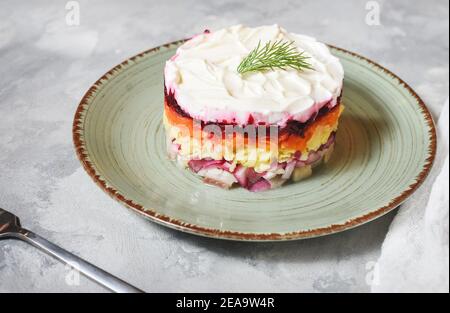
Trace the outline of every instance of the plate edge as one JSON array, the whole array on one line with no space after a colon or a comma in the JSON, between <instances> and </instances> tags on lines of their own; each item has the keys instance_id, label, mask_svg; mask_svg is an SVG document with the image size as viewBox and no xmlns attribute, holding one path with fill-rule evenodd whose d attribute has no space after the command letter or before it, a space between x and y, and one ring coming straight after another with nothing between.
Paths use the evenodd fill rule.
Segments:
<instances>
[{"instance_id":1,"label":"plate edge","mask_svg":"<svg viewBox=\"0 0 450 313\"><path fill-rule=\"evenodd\" d=\"M82 133L83 128L79 125L84 122L83 114L89 104L89 100L102 84L110 78L115 72L120 70L129 63L150 53L156 52L163 48L168 48L186 41L185 38L146 50L127 59L107 72L96 81L83 96L75 112L72 129L73 142L77 157L85 170L95 183L112 198L146 218L168 227L193 234L212 238L247 241L282 241L312 238L336 233L351 229L369 222L391 211L400 205L420 187L428 175L434 163L437 149L437 138L435 124L431 114L423 100L408 84L392 72L379 64L361 55L333 45L327 45L331 48L360 59L380 69L397 81L415 98L427 123L430 143L428 147L428 156L422 169L413 183L398 196L385 206L341 224L334 224L326 227L285 233L248 233L222 230L204 227L183 222L158 213L150 208L146 208L126 198L113 188L108 186L99 173L97 173L93 165L88 159L88 154L85 148Z\"/></svg>"}]
</instances>

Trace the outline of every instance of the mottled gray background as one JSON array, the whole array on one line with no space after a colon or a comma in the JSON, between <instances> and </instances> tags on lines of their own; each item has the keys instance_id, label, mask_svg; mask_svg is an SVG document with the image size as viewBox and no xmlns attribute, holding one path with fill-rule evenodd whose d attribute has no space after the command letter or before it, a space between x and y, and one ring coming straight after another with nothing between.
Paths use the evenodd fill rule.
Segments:
<instances>
[{"instance_id":1,"label":"mottled gray background","mask_svg":"<svg viewBox=\"0 0 450 313\"><path fill-rule=\"evenodd\" d=\"M412 86L425 100L436 118L448 93L449 14L448 1L376 1L381 5L380 26L366 25L366 1L281 1L168 1L80 1L80 26L67 26L65 1L0 1L0 205L21 216L24 225L62 246L147 291L349 291L361 292L371 290L366 281L371 262L377 260L381 245L395 212L369 224L337 235L296 242L261 244L228 242L195 237L164 228L144 220L125 209L98 189L82 170L72 148L71 129L72 117L80 98L93 82L110 68L124 59L148 48L195 34L206 28L214 29L239 23L256 25L277 23L294 32L309 34L323 41L361 53L391 69ZM66 282L71 273L65 266L22 242L0 241L0 292L84 292L105 290L83 278L75 285Z\"/></svg>"}]
</instances>

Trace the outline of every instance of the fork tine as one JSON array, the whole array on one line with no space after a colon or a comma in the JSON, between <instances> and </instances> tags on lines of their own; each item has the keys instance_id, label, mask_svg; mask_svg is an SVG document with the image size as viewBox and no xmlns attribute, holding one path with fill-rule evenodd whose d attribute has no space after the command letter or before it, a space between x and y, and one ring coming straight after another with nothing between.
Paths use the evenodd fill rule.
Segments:
<instances>
[{"instance_id":1,"label":"fork tine","mask_svg":"<svg viewBox=\"0 0 450 313\"><path fill-rule=\"evenodd\" d=\"M1 208L0 209L0 238L5 236L9 236L20 231L21 227L19 218L13 214Z\"/></svg>"}]
</instances>

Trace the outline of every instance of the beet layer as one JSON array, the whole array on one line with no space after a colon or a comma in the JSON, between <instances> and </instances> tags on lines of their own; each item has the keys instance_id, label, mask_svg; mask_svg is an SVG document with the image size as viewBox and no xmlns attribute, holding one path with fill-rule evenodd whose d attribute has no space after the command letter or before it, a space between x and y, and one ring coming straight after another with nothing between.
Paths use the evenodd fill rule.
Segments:
<instances>
[{"instance_id":1,"label":"beet layer","mask_svg":"<svg viewBox=\"0 0 450 313\"><path fill-rule=\"evenodd\" d=\"M325 105L313 116L310 119L303 123L295 120L291 120L287 121L286 126L282 127L278 126L278 134L291 134L303 137L305 131L307 127L311 124L318 118L325 115L334 109L338 108L341 101L342 93L337 100L337 104L331 108L327 105ZM164 95L167 105L179 115L182 117L192 118L189 114L180 107L173 93L174 92L168 92L164 85ZM202 127L208 125L216 125L224 129L228 125L238 126L236 123L224 122L207 122L201 121ZM271 126L269 125L265 125L267 129Z\"/></svg>"}]
</instances>

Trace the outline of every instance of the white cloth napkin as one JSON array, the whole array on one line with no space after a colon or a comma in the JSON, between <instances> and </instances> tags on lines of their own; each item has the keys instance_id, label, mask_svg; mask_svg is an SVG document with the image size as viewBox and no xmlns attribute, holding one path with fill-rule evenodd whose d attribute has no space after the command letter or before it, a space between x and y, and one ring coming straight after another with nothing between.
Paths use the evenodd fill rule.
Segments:
<instances>
[{"instance_id":1,"label":"white cloth napkin","mask_svg":"<svg viewBox=\"0 0 450 313\"><path fill-rule=\"evenodd\" d=\"M402 205L392 223L382 246L381 254L377 264L377 276L372 282L372 292L449 292L449 104L448 99L444 106L437 125L438 135L438 150L434 167L425 183L418 192Z\"/></svg>"}]
</instances>

